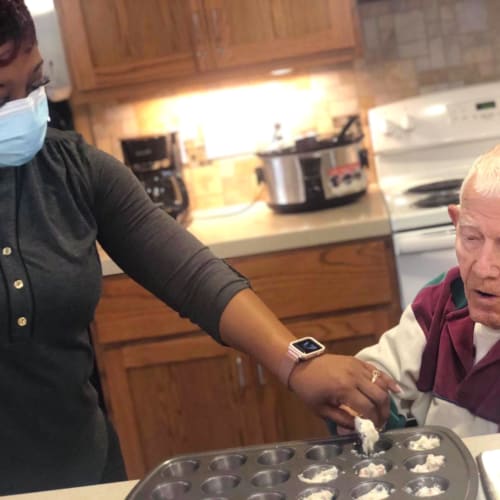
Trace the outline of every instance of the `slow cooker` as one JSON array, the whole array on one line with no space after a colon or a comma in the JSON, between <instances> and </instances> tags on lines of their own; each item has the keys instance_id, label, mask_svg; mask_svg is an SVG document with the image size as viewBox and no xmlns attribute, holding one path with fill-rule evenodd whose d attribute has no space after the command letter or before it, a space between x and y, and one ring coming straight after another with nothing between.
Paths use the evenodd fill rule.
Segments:
<instances>
[{"instance_id":1,"label":"slow cooker","mask_svg":"<svg viewBox=\"0 0 500 500\"><path fill-rule=\"evenodd\" d=\"M338 135L323 139L313 136L296 140L293 146L285 147L257 153L263 164L257 168L258 181L266 185L268 193L268 205L277 213L288 213L315 210L341 205L354 201L365 193L367 188L367 178L365 170L368 165L366 149L360 147L363 138L358 115L349 117Z\"/></svg>"}]
</instances>

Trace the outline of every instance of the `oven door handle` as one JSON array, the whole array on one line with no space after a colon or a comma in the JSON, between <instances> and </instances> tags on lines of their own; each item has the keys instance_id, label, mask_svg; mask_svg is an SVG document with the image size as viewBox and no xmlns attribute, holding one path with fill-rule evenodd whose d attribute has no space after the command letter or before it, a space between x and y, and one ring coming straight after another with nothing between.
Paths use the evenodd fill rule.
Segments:
<instances>
[{"instance_id":1,"label":"oven door handle","mask_svg":"<svg viewBox=\"0 0 500 500\"><path fill-rule=\"evenodd\" d=\"M394 243L394 248L396 255L400 255L426 252L445 249L454 248L456 231L454 226L450 226L437 229L436 228L426 229L404 233L397 233L393 235Z\"/></svg>"}]
</instances>

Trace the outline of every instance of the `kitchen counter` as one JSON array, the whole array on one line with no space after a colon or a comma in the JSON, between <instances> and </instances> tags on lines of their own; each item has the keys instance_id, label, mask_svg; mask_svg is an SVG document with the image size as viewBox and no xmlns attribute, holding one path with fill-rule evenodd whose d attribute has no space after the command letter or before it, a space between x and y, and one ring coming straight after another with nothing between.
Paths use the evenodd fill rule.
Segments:
<instances>
[{"instance_id":1,"label":"kitchen counter","mask_svg":"<svg viewBox=\"0 0 500 500\"><path fill-rule=\"evenodd\" d=\"M108 500L123 500L132 489L137 482L136 480L122 482L91 486L79 488L65 489L43 492L0 497L6 500ZM464 442L471 452L474 458L482 451L496 449L500 448L500 433L491 435L477 436L468 438L464 438ZM486 500L482 490L481 483L479 483L479 490L477 500Z\"/></svg>"},{"instance_id":2,"label":"kitchen counter","mask_svg":"<svg viewBox=\"0 0 500 500\"><path fill-rule=\"evenodd\" d=\"M63 489L32 493L4 496L0 496L4 500L10 499L15 500L124 500L127 495L138 481L136 480L127 481L74 488Z\"/></svg>"},{"instance_id":3,"label":"kitchen counter","mask_svg":"<svg viewBox=\"0 0 500 500\"><path fill-rule=\"evenodd\" d=\"M392 234L383 196L377 185L372 184L365 195L353 203L335 208L297 214L276 214L263 202L257 202L251 205L226 207L220 209L197 211L193 211L193 220L187 229L208 246L218 257L227 258L271 252L374 237ZM119 274L123 271L103 252L101 252L103 275Z\"/></svg>"}]
</instances>

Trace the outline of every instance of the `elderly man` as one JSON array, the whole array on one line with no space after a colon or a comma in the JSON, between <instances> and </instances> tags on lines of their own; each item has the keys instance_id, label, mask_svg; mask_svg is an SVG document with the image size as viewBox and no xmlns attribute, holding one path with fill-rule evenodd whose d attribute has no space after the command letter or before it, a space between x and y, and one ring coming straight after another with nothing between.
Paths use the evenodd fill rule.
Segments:
<instances>
[{"instance_id":1,"label":"elderly man","mask_svg":"<svg viewBox=\"0 0 500 500\"><path fill-rule=\"evenodd\" d=\"M376 366L399 382L402 391L394 395L391 416L387 424L387 428L403 426L407 416L412 415L419 425L445 425L462 437L497 432L500 421L500 174L500 146L476 159L463 183L460 194L460 205L450 205L448 211L456 230L455 246L459 266L444 273L419 292L413 302L404 312L398 325L384 334L378 343L361 351L357 357Z\"/></svg>"}]
</instances>

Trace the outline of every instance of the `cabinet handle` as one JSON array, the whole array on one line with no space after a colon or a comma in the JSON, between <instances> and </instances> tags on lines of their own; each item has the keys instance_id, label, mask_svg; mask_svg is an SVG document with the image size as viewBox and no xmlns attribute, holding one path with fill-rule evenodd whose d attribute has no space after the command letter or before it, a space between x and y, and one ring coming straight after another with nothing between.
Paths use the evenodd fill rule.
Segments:
<instances>
[{"instance_id":1,"label":"cabinet handle","mask_svg":"<svg viewBox=\"0 0 500 500\"><path fill-rule=\"evenodd\" d=\"M224 49L222 45L222 39L220 23L220 19L221 17L219 13L221 8L212 8L211 11L212 19L212 23L214 36L216 51L220 54L224 53Z\"/></svg>"},{"instance_id":2,"label":"cabinet handle","mask_svg":"<svg viewBox=\"0 0 500 500\"><path fill-rule=\"evenodd\" d=\"M259 384L262 386L266 385L266 379L265 375L264 370L261 364L257 364L257 373Z\"/></svg>"},{"instance_id":3,"label":"cabinet handle","mask_svg":"<svg viewBox=\"0 0 500 500\"><path fill-rule=\"evenodd\" d=\"M195 11L192 14L192 20L194 31L195 37L196 51L197 57L201 59L205 56L205 51L200 48L202 44L202 36L200 20L200 16L199 12Z\"/></svg>"},{"instance_id":4,"label":"cabinet handle","mask_svg":"<svg viewBox=\"0 0 500 500\"><path fill-rule=\"evenodd\" d=\"M246 387L246 382L244 370L243 361L242 359L239 355L236 359L236 363L238 379L241 390L242 389Z\"/></svg>"}]
</instances>

